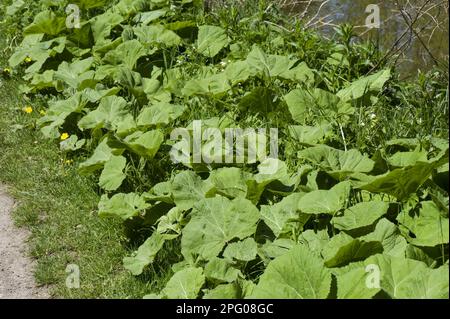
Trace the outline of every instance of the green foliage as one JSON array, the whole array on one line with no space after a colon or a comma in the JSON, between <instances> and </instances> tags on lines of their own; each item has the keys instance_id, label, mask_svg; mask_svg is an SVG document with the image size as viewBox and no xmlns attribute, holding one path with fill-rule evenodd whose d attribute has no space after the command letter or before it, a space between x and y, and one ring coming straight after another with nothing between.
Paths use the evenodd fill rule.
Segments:
<instances>
[{"instance_id":1,"label":"green foliage","mask_svg":"<svg viewBox=\"0 0 450 319\"><path fill-rule=\"evenodd\" d=\"M47 112L38 122L45 136L58 139L64 131L75 137L65 148L70 155L85 157L79 169L82 174L99 174L99 185L105 192L98 206L100 217L117 217L150 235L133 255L124 258L124 267L135 275L141 275L146 267L155 264L163 251L173 255L173 275L161 292L149 292L148 298L329 298L372 298L381 292L393 298L420 297L445 297L448 292L448 213L448 185L437 182L439 176L448 174L448 141L444 131L434 134L404 134L400 131L383 132L378 129L371 111L398 107L398 96L408 91L396 77L394 70L378 61L369 44L347 45L347 56L340 45L294 23L274 9L263 9L263 0L255 11L230 9L206 14L191 1L136 1L122 0L108 6L98 6L90 1L80 1L87 15L80 30L69 30L61 22L65 14L45 8L24 31L25 38L10 59L10 66L24 72L28 86L23 88L25 93L45 95L49 100ZM174 126L193 131L193 120L201 119L207 128L278 128L280 132L280 159L256 160L243 165L172 163L167 154L174 142L169 137ZM375 289L364 285L368 264L378 265L382 272L381 286ZM361 119L374 125L372 135L363 135ZM367 59L380 68L368 69ZM32 65L22 65L27 57L31 58ZM406 96L401 104L414 103ZM393 140L412 137L420 140Z\"/></svg>"}]
</instances>

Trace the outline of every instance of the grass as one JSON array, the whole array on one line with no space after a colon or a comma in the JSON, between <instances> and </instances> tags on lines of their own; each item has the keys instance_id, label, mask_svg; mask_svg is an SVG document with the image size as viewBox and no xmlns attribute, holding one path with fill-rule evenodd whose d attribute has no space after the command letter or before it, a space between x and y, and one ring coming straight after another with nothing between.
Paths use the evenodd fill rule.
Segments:
<instances>
[{"instance_id":1,"label":"grass","mask_svg":"<svg viewBox=\"0 0 450 319\"><path fill-rule=\"evenodd\" d=\"M19 204L14 213L16 225L29 228L32 234L29 240L30 255L38 260L35 274L37 285L48 285L51 295L56 298L137 298L159 287L161 282L167 275L164 271L157 277L153 278L151 270L140 277L135 277L123 269L122 258L130 253L133 247L128 247L121 221L100 219L96 214L97 205L99 198L92 180L82 177L77 173L76 164L66 160L55 143L44 139L35 127L35 121L39 116L39 106L33 105L34 110L32 114L25 113L22 109L29 103L22 99L17 91L19 81L0 78L0 182L7 185L10 193ZM70 289L66 288L66 267L70 264L77 264L80 270L80 289ZM0 64L4 65L6 61L0 59Z\"/></svg>"}]
</instances>

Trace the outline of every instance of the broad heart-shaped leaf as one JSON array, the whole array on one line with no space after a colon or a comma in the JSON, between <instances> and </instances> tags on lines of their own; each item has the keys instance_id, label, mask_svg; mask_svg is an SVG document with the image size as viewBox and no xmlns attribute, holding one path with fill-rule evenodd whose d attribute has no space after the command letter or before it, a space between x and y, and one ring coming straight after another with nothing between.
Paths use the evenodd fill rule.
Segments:
<instances>
[{"instance_id":1,"label":"broad heart-shaped leaf","mask_svg":"<svg viewBox=\"0 0 450 319\"><path fill-rule=\"evenodd\" d=\"M228 78L224 72L221 73L202 78L189 80L181 91L183 95L189 97L193 95L217 95L222 94L226 92L231 89Z\"/></svg>"},{"instance_id":2,"label":"broad heart-shaped leaf","mask_svg":"<svg viewBox=\"0 0 450 319\"><path fill-rule=\"evenodd\" d=\"M117 13L112 11L107 11L102 14L98 15L94 17L90 20L91 24L91 28L96 45L103 45L108 40L106 40L110 35L112 29L116 26L120 24L124 19L124 17Z\"/></svg>"},{"instance_id":3,"label":"broad heart-shaped leaf","mask_svg":"<svg viewBox=\"0 0 450 319\"><path fill-rule=\"evenodd\" d=\"M288 71L296 62L296 60L291 60L287 56L271 55L267 55L256 45L254 45L246 60L250 68L250 72L255 75L258 75L268 77L275 77L280 75Z\"/></svg>"},{"instance_id":4,"label":"broad heart-shaped leaf","mask_svg":"<svg viewBox=\"0 0 450 319\"><path fill-rule=\"evenodd\" d=\"M237 260L242 261L250 261L255 259L257 254L257 244L253 238L248 238L240 241L228 244L224 251L223 256L227 259L231 261Z\"/></svg>"},{"instance_id":5,"label":"broad heart-shaped leaf","mask_svg":"<svg viewBox=\"0 0 450 319\"><path fill-rule=\"evenodd\" d=\"M316 232L313 230L308 229L300 234L298 241L299 243L306 246L309 250L310 251L318 256L321 256L321 252L324 246L325 247L326 246L330 239L326 229L324 230L320 230Z\"/></svg>"},{"instance_id":6,"label":"broad heart-shaped leaf","mask_svg":"<svg viewBox=\"0 0 450 319\"><path fill-rule=\"evenodd\" d=\"M141 57L147 54L145 47L138 41L136 40L131 40L123 43L113 50L109 51L104 58L104 62L114 65L118 65L122 64L126 66L128 69L132 70L136 65L137 60Z\"/></svg>"},{"instance_id":7,"label":"broad heart-shaped leaf","mask_svg":"<svg viewBox=\"0 0 450 319\"><path fill-rule=\"evenodd\" d=\"M217 55L224 47L228 45L229 39L224 29L221 28L221 27L209 25L203 25L198 28L197 52L208 57L213 57Z\"/></svg>"},{"instance_id":8,"label":"broad heart-shaped leaf","mask_svg":"<svg viewBox=\"0 0 450 319\"><path fill-rule=\"evenodd\" d=\"M315 81L315 76L313 70L309 68L307 64L305 62L301 62L301 63L294 67L280 74L279 77L296 82L303 83L309 86L313 85Z\"/></svg>"},{"instance_id":9,"label":"broad heart-shaped leaf","mask_svg":"<svg viewBox=\"0 0 450 319\"><path fill-rule=\"evenodd\" d=\"M393 155L387 159L388 162L391 166L396 167L402 167L415 165L418 162L427 162L427 152L416 149L415 151L409 152L398 152Z\"/></svg>"},{"instance_id":10,"label":"broad heart-shaped leaf","mask_svg":"<svg viewBox=\"0 0 450 319\"><path fill-rule=\"evenodd\" d=\"M267 158L258 165L258 173L253 176L253 179L248 179L247 182L248 189L247 198L256 204L258 202L264 190L275 191L276 186L280 186L280 185L284 188L290 189L295 183L295 179L289 174L288 169L286 163L280 160L271 158Z\"/></svg>"},{"instance_id":11,"label":"broad heart-shaped leaf","mask_svg":"<svg viewBox=\"0 0 450 319\"><path fill-rule=\"evenodd\" d=\"M24 35L35 34L47 34L53 36L57 35L65 29L66 29L66 19L63 17L58 17L55 13L50 10L46 10L39 13L35 16L33 23L24 29Z\"/></svg>"},{"instance_id":12,"label":"broad heart-shaped leaf","mask_svg":"<svg viewBox=\"0 0 450 319\"><path fill-rule=\"evenodd\" d=\"M249 78L251 74L249 64L245 61L237 61L235 62L229 63L224 72L226 75L228 79L232 84L233 85L235 85L239 83L244 82Z\"/></svg>"},{"instance_id":13,"label":"broad heart-shaped leaf","mask_svg":"<svg viewBox=\"0 0 450 319\"><path fill-rule=\"evenodd\" d=\"M164 139L163 133L159 130L152 130L145 133L138 131L126 137L123 142L129 150L139 155L148 159L153 159L160 147Z\"/></svg>"},{"instance_id":14,"label":"broad heart-shaped leaf","mask_svg":"<svg viewBox=\"0 0 450 319\"><path fill-rule=\"evenodd\" d=\"M66 100L59 100L54 102L50 102L45 116L44 116L37 121L37 123L41 128L43 135L48 138L58 138L60 133L59 132L59 128L64 124L66 119L70 114L75 113L80 113L85 107L88 103L88 100L85 95L81 92L77 92Z\"/></svg>"},{"instance_id":15,"label":"broad heart-shaped leaf","mask_svg":"<svg viewBox=\"0 0 450 319\"><path fill-rule=\"evenodd\" d=\"M367 93L380 93L384 85L391 75L390 70L386 69L378 72L372 75L360 78L352 83L346 88L339 91L336 96L340 97L344 101L349 101L361 98Z\"/></svg>"},{"instance_id":16,"label":"broad heart-shaped leaf","mask_svg":"<svg viewBox=\"0 0 450 319\"><path fill-rule=\"evenodd\" d=\"M313 146L322 142L333 134L332 130L332 126L329 124L323 124L316 126L307 126L293 125L289 126L289 135L295 140L304 145Z\"/></svg>"},{"instance_id":17,"label":"broad heart-shaped leaf","mask_svg":"<svg viewBox=\"0 0 450 319\"><path fill-rule=\"evenodd\" d=\"M87 72L91 67L94 61L95 60L91 57L83 60L75 61L70 64L64 61L59 65L58 69L54 74L54 79L62 81L70 87L77 89L83 80L90 79L94 79L94 71Z\"/></svg>"},{"instance_id":18,"label":"broad heart-shaped leaf","mask_svg":"<svg viewBox=\"0 0 450 319\"><path fill-rule=\"evenodd\" d=\"M255 233L257 223L259 219L259 212L255 206L248 200L241 198L237 198L232 201L222 196L217 196L213 198L207 198L202 200L194 206L191 219L182 232L181 248L183 256L188 260L192 260L194 255L198 255L204 259L208 260L218 255L226 244L235 238L243 239Z\"/></svg>"},{"instance_id":19,"label":"broad heart-shaped leaf","mask_svg":"<svg viewBox=\"0 0 450 319\"><path fill-rule=\"evenodd\" d=\"M205 281L205 277L203 273L203 269L201 268L188 267L175 273L168 282L163 290L161 294L169 299L196 299Z\"/></svg>"},{"instance_id":20,"label":"broad heart-shaped leaf","mask_svg":"<svg viewBox=\"0 0 450 319\"><path fill-rule=\"evenodd\" d=\"M432 161L424 162L418 162L414 165L396 169L382 175L376 176L369 176L362 174L356 174L352 176L355 180L354 185L358 188L375 193L385 193L394 196L399 200L402 200L406 198L411 194L416 192L419 187L429 178L435 168L436 168L448 161L448 150L443 155Z\"/></svg>"},{"instance_id":21,"label":"broad heart-shaped leaf","mask_svg":"<svg viewBox=\"0 0 450 319\"><path fill-rule=\"evenodd\" d=\"M361 261L356 263L353 263L348 266L337 269L334 270L337 281L337 299L370 299L376 295L381 289L376 285L371 285L370 278L369 276L374 275L372 272L377 270L376 268L366 267Z\"/></svg>"},{"instance_id":22,"label":"broad heart-shaped leaf","mask_svg":"<svg viewBox=\"0 0 450 319\"><path fill-rule=\"evenodd\" d=\"M381 255L379 254L369 258L363 262L366 265L376 265L380 270L381 279L380 284L382 289L393 298L400 299L449 299L449 276L448 263L436 269L428 268L425 263L418 261L401 257L393 257L385 254Z\"/></svg>"},{"instance_id":23,"label":"broad heart-shaped leaf","mask_svg":"<svg viewBox=\"0 0 450 319\"><path fill-rule=\"evenodd\" d=\"M376 241L367 242L359 239L355 239L344 233L340 233L334 236L322 250L322 255L325 261L325 265L328 267L338 267L343 266L351 262L364 260L369 256L382 252L383 248L380 242Z\"/></svg>"},{"instance_id":24,"label":"broad heart-shaped leaf","mask_svg":"<svg viewBox=\"0 0 450 319\"><path fill-rule=\"evenodd\" d=\"M247 187L246 180L248 179L248 175L240 169L235 167L226 167L225 168L221 168L212 171L208 179L208 180L214 187L216 193L229 198L242 197L246 198L247 192Z\"/></svg>"},{"instance_id":25,"label":"broad heart-shaped leaf","mask_svg":"<svg viewBox=\"0 0 450 319\"><path fill-rule=\"evenodd\" d=\"M212 187L212 185L206 181L204 181L195 173L191 171L183 171L175 176L174 180L171 184L171 191L173 199L177 207L184 210L189 210L197 203L204 199L210 191Z\"/></svg>"},{"instance_id":26,"label":"broad heart-shaped leaf","mask_svg":"<svg viewBox=\"0 0 450 319\"><path fill-rule=\"evenodd\" d=\"M133 29L139 41L147 45L163 44L167 47L181 45L182 39L174 32L165 28L164 26L160 25L150 25L148 26L143 26L137 27Z\"/></svg>"},{"instance_id":27,"label":"broad heart-shaped leaf","mask_svg":"<svg viewBox=\"0 0 450 319\"><path fill-rule=\"evenodd\" d=\"M153 232L153 233L138 249L131 257L126 257L123 259L124 267L136 276L141 274L146 266L152 263L157 254L163 246L165 242L165 236L157 232Z\"/></svg>"},{"instance_id":28,"label":"broad heart-shaped leaf","mask_svg":"<svg viewBox=\"0 0 450 319\"><path fill-rule=\"evenodd\" d=\"M267 225L277 237L286 232L290 232L292 227L296 229L301 229L306 224L310 217L309 215L300 213L298 203L304 194L305 193L293 193L274 205L261 205L261 214L262 218Z\"/></svg>"},{"instance_id":29,"label":"broad heart-shaped leaf","mask_svg":"<svg viewBox=\"0 0 450 319\"><path fill-rule=\"evenodd\" d=\"M241 295L240 289L238 285L234 283L230 284L222 284L217 286L213 289L207 291L203 297L203 299L239 299Z\"/></svg>"},{"instance_id":30,"label":"broad heart-shaped leaf","mask_svg":"<svg viewBox=\"0 0 450 319\"><path fill-rule=\"evenodd\" d=\"M383 253L393 256L404 256L407 244L406 239L402 236L398 227L385 218L382 218L377 224L374 231L364 236L359 238L367 242L374 241L378 241L382 243L383 249Z\"/></svg>"},{"instance_id":31,"label":"broad heart-shaped leaf","mask_svg":"<svg viewBox=\"0 0 450 319\"><path fill-rule=\"evenodd\" d=\"M324 145L320 145L303 150L298 153L299 158L305 159L317 165L322 169L326 171L329 175L338 180L343 180L348 176L356 172L365 173L372 171L374 165L374 161L363 155L358 151L354 149L347 151L340 150Z\"/></svg>"},{"instance_id":32,"label":"broad heart-shaped leaf","mask_svg":"<svg viewBox=\"0 0 450 319\"><path fill-rule=\"evenodd\" d=\"M305 124L309 113L315 114L320 113L320 118L323 119L323 116L334 118L339 115L352 114L354 110L351 106L341 101L335 94L318 88L314 88L312 89L296 89L284 96L284 98L293 119L298 123Z\"/></svg>"},{"instance_id":33,"label":"broad heart-shaped leaf","mask_svg":"<svg viewBox=\"0 0 450 319\"><path fill-rule=\"evenodd\" d=\"M287 253L277 258L270 262L264 273L260 278L258 283L253 292L251 298L274 299L323 299L327 298L330 291L331 283L331 274L329 270L325 268L322 260L318 257L312 254L304 245L299 245L294 247Z\"/></svg>"},{"instance_id":34,"label":"broad heart-shaped leaf","mask_svg":"<svg viewBox=\"0 0 450 319\"><path fill-rule=\"evenodd\" d=\"M438 245L449 243L449 221L448 217L444 217L444 212L440 211L439 209L433 201L425 201L421 203L421 208L417 216L411 215L412 214L405 211L401 212L397 217L397 220L411 231L416 236L407 239L412 244L418 246L432 247Z\"/></svg>"},{"instance_id":35,"label":"broad heart-shaped leaf","mask_svg":"<svg viewBox=\"0 0 450 319\"><path fill-rule=\"evenodd\" d=\"M113 155L113 149L108 146L108 140L106 137L97 147L91 157L84 162L79 165L79 172L83 175L87 175L91 173L104 167L104 164L110 160Z\"/></svg>"},{"instance_id":36,"label":"broad heart-shaped leaf","mask_svg":"<svg viewBox=\"0 0 450 319\"><path fill-rule=\"evenodd\" d=\"M318 190L307 193L300 198L297 203L298 210L306 214L326 214L333 215L343 208L348 198L350 191L350 182L341 182L333 187L329 190Z\"/></svg>"},{"instance_id":37,"label":"broad heart-shaped leaf","mask_svg":"<svg viewBox=\"0 0 450 319\"><path fill-rule=\"evenodd\" d=\"M117 156L113 155L110 159L105 165L99 180L99 184L104 190L111 191L117 190L121 185L126 176L123 171L126 165L126 158L122 156Z\"/></svg>"},{"instance_id":38,"label":"broad heart-shaped leaf","mask_svg":"<svg viewBox=\"0 0 450 319\"><path fill-rule=\"evenodd\" d=\"M206 265L204 271L206 278L222 282L226 282L230 283L235 281L241 273L238 269L234 268L229 261L221 258L213 257Z\"/></svg>"},{"instance_id":39,"label":"broad heart-shaped leaf","mask_svg":"<svg viewBox=\"0 0 450 319\"><path fill-rule=\"evenodd\" d=\"M374 223L386 213L389 207L389 203L381 201L371 201L369 202L362 202L350 207L345 210L342 216L334 217L331 222L335 228L342 230L353 230L367 226L371 225Z\"/></svg>"},{"instance_id":40,"label":"broad heart-shaped leaf","mask_svg":"<svg viewBox=\"0 0 450 319\"><path fill-rule=\"evenodd\" d=\"M110 198L106 194L102 196L100 201L98 205L99 209L99 216L102 217L117 216L124 220L126 220L132 217L136 216L142 211L149 207L150 205L146 203L142 196L135 193L119 193Z\"/></svg>"},{"instance_id":41,"label":"broad heart-shaped leaf","mask_svg":"<svg viewBox=\"0 0 450 319\"><path fill-rule=\"evenodd\" d=\"M109 130L113 130L117 129L121 121L123 121L129 112L126 107L127 107L127 101L121 97L117 96L109 96L102 98L98 107L96 110L90 112L85 116L78 122L78 126L81 130L97 128L105 128Z\"/></svg>"},{"instance_id":42,"label":"broad heart-shaped leaf","mask_svg":"<svg viewBox=\"0 0 450 319\"><path fill-rule=\"evenodd\" d=\"M160 102L146 107L142 109L138 117L137 122L138 126L164 126L169 124L176 119L181 116L186 109L186 107L182 105L177 105L164 102Z\"/></svg>"},{"instance_id":43,"label":"broad heart-shaped leaf","mask_svg":"<svg viewBox=\"0 0 450 319\"><path fill-rule=\"evenodd\" d=\"M271 260L276 258L285 254L297 244L297 243L290 239L281 238L276 240L272 242L267 240L265 244L259 247L258 248L258 256L263 260L265 264L268 264Z\"/></svg>"}]
</instances>

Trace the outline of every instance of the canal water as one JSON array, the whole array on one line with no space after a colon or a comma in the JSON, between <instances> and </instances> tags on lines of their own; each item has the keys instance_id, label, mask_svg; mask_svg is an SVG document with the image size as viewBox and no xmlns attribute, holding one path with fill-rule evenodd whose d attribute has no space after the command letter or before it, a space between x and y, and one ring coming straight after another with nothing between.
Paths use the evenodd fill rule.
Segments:
<instances>
[{"instance_id":1,"label":"canal water","mask_svg":"<svg viewBox=\"0 0 450 319\"><path fill-rule=\"evenodd\" d=\"M312 1L291 1L295 4L286 4L285 9L296 15L303 15L303 20L322 30L326 35L333 36L333 27L340 24L349 23L355 26L355 33L376 42L384 50L394 52L399 49L398 67L403 77L415 76L419 70L427 71L433 68L437 63L444 67L448 67L449 46L449 26L448 1L436 0L340 0L316 0ZM378 9L380 20L379 28L368 28L365 22L375 22L371 19L367 20L368 16L376 16ZM415 32L411 32L411 28L408 28L408 24L413 24Z\"/></svg>"}]
</instances>

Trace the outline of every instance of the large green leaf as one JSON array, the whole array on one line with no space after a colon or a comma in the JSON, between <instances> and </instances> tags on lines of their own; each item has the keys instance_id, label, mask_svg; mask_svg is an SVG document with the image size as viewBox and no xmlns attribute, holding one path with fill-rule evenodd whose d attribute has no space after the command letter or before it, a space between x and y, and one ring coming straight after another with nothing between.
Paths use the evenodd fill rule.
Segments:
<instances>
[{"instance_id":1,"label":"large green leaf","mask_svg":"<svg viewBox=\"0 0 450 319\"><path fill-rule=\"evenodd\" d=\"M181 116L186 109L186 107L182 105L171 104L164 102L160 102L146 107L142 109L137 120L137 124L140 126L164 126L169 124L176 119Z\"/></svg>"},{"instance_id":2,"label":"large green leaf","mask_svg":"<svg viewBox=\"0 0 450 319\"><path fill-rule=\"evenodd\" d=\"M418 298L423 299L449 299L449 277L448 264L442 266L436 269L431 269L427 267L425 263L401 257L394 257L382 254L371 257L364 262L365 265L375 265L379 267L381 276L381 288L393 298L404 299Z\"/></svg>"},{"instance_id":3,"label":"large green leaf","mask_svg":"<svg viewBox=\"0 0 450 319\"><path fill-rule=\"evenodd\" d=\"M408 241L412 244L418 246L424 246L431 247L442 244L449 244L449 221L448 216L444 218L444 212L439 209L433 201L425 201L421 203L421 208L417 215L404 211L397 216L397 220L414 234L414 238L408 238Z\"/></svg>"},{"instance_id":4,"label":"large green leaf","mask_svg":"<svg viewBox=\"0 0 450 319\"><path fill-rule=\"evenodd\" d=\"M146 203L142 196L134 193L119 193L110 198L109 199L107 195L103 195L98 205L99 209L99 216L104 217L117 216L124 220L126 220L132 217L140 215L139 213L149 207L150 205Z\"/></svg>"},{"instance_id":5,"label":"large green leaf","mask_svg":"<svg viewBox=\"0 0 450 319\"><path fill-rule=\"evenodd\" d=\"M368 242L371 241L377 241L382 243L383 249L383 253L394 256L404 256L407 243L404 237L402 236L400 231L398 227L385 218L382 218L377 224L374 231L360 238L361 239Z\"/></svg>"},{"instance_id":6,"label":"large green leaf","mask_svg":"<svg viewBox=\"0 0 450 319\"><path fill-rule=\"evenodd\" d=\"M222 94L226 92L231 89L228 78L225 73L220 73L218 74L212 75L204 78L194 79L188 81L182 90L182 94L188 97L194 95L217 95Z\"/></svg>"},{"instance_id":7,"label":"large green leaf","mask_svg":"<svg viewBox=\"0 0 450 319\"><path fill-rule=\"evenodd\" d=\"M247 192L247 186L246 181L248 178L248 174L245 174L241 169L233 167L227 168L220 168L216 170L212 171L208 179L210 183L214 185L216 193L229 198L242 197L246 198Z\"/></svg>"},{"instance_id":8,"label":"large green leaf","mask_svg":"<svg viewBox=\"0 0 450 319\"><path fill-rule=\"evenodd\" d=\"M362 202L350 207L345 210L342 216L337 216L333 217L332 222L335 228L342 230L352 230L372 225L374 223L386 213L389 207L389 203L381 201L371 201L369 202Z\"/></svg>"},{"instance_id":9,"label":"large green leaf","mask_svg":"<svg viewBox=\"0 0 450 319\"><path fill-rule=\"evenodd\" d=\"M227 259L231 261L237 260L242 261L250 261L256 259L257 249L257 244L253 238L247 238L245 240L228 244L224 251L223 256Z\"/></svg>"},{"instance_id":10,"label":"large green leaf","mask_svg":"<svg viewBox=\"0 0 450 319\"><path fill-rule=\"evenodd\" d=\"M310 216L306 214L301 214L299 208L298 203L304 194L302 193L293 193L274 205L261 205L261 214L262 218L267 225L277 237L284 233L288 233L292 231L292 228L297 229L302 228L310 218Z\"/></svg>"},{"instance_id":11,"label":"large green leaf","mask_svg":"<svg viewBox=\"0 0 450 319\"><path fill-rule=\"evenodd\" d=\"M104 62L114 65L118 65L122 64L126 66L127 68L131 70L135 68L137 60L141 57L145 55L147 52L143 45L139 41L135 40L131 40L123 43L113 50L109 51L104 58Z\"/></svg>"},{"instance_id":12,"label":"large green leaf","mask_svg":"<svg viewBox=\"0 0 450 319\"><path fill-rule=\"evenodd\" d=\"M171 184L171 192L175 203L180 209L187 210L191 209L195 204L204 199L211 190L212 185L206 181L202 181L202 179L195 173L191 171L183 171L175 176L174 180Z\"/></svg>"},{"instance_id":13,"label":"large green leaf","mask_svg":"<svg viewBox=\"0 0 450 319\"><path fill-rule=\"evenodd\" d=\"M70 87L78 90L79 85L84 81L89 80L94 78L94 71L88 71L91 67L94 61L93 57L82 60L75 61L70 64L63 62L59 65L58 70L54 74L54 79L62 81Z\"/></svg>"},{"instance_id":14,"label":"large green leaf","mask_svg":"<svg viewBox=\"0 0 450 319\"><path fill-rule=\"evenodd\" d=\"M359 151L354 149L347 151L340 150L324 145L317 145L319 146L312 147L299 152L299 158L305 159L317 165L337 180L343 180L348 176L356 172L366 173L371 171L374 167L374 161L363 155Z\"/></svg>"},{"instance_id":15,"label":"large green leaf","mask_svg":"<svg viewBox=\"0 0 450 319\"><path fill-rule=\"evenodd\" d=\"M203 25L199 27L198 34L197 47L197 51L202 54L209 57L213 57L217 55L224 47L228 45L229 39L225 31L221 27L209 25Z\"/></svg>"},{"instance_id":16,"label":"large green leaf","mask_svg":"<svg viewBox=\"0 0 450 319\"><path fill-rule=\"evenodd\" d=\"M369 299L375 296L381 289L376 285L372 286L370 279L371 271L374 271L370 268L365 268L363 263L356 263L349 266L338 269L338 273L336 274L337 284L337 298L342 299Z\"/></svg>"},{"instance_id":17,"label":"large green leaf","mask_svg":"<svg viewBox=\"0 0 450 319\"><path fill-rule=\"evenodd\" d=\"M192 216L190 221L183 230L181 243L182 253L186 259L192 259L192 256L197 255L207 260L217 256L226 244L235 238L243 239L254 234L259 217L259 213L256 207L248 200L241 198L237 198L232 201L222 196L215 196L217 197L204 199L195 205L191 214Z\"/></svg>"},{"instance_id":18,"label":"large green leaf","mask_svg":"<svg viewBox=\"0 0 450 319\"><path fill-rule=\"evenodd\" d=\"M108 146L108 140L106 137L97 147L91 157L84 162L79 165L79 170L81 174L86 175L91 173L104 167L105 163L109 161L113 155L113 149Z\"/></svg>"},{"instance_id":19,"label":"large green leaf","mask_svg":"<svg viewBox=\"0 0 450 319\"><path fill-rule=\"evenodd\" d=\"M325 268L322 260L313 254L305 247L300 245L293 248L287 253L277 258L270 263L261 277L258 284L253 291L252 298L275 299L323 299L327 298L330 290L331 282L331 275L328 269Z\"/></svg>"},{"instance_id":20,"label":"large green leaf","mask_svg":"<svg viewBox=\"0 0 450 319\"><path fill-rule=\"evenodd\" d=\"M313 70L309 68L307 64L305 62L301 62L301 63L294 67L286 71L285 71L279 75L282 78L297 82L306 84L307 85L313 85L315 81L315 76Z\"/></svg>"},{"instance_id":21,"label":"large green leaf","mask_svg":"<svg viewBox=\"0 0 450 319\"><path fill-rule=\"evenodd\" d=\"M107 96L102 99L99 106L96 110L90 112L85 116L78 122L78 127L83 130L88 129L101 128L105 128L109 130L113 130L117 129L120 124L125 118L128 114L127 106L127 102L124 98L117 96Z\"/></svg>"},{"instance_id":22,"label":"large green leaf","mask_svg":"<svg viewBox=\"0 0 450 319\"><path fill-rule=\"evenodd\" d=\"M221 258L213 257L215 258L210 259L206 265L204 271L206 278L217 281L230 283L235 281L241 273L238 269L234 268L229 261Z\"/></svg>"},{"instance_id":23,"label":"large green leaf","mask_svg":"<svg viewBox=\"0 0 450 319\"><path fill-rule=\"evenodd\" d=\"M205 277L201 268L188 267L175 273L168 282L166 286L162 291L162 295L170 299L196 299L205 281Z\"/></svg>"},{"instance_id":24,"label":"large green leaf","mask_svg":"<svg viewBox=\"0 0 450 319\"><path fill-rule=\"evenodd\" d=\"M104 189L108 191L113 191L118 189L121 185L126 176L123 171L126 165L126 158L120 155L116 156L113 155L110 159L105 165L99 180L99 185Z\"/></svg>"},{"instance_id":25,"label":"large green leaf","mask_svg":"<svg viewBox=\"0 0 450 319\"><path fill-rule=\"evenodd\" d=\"M151 237L146 240L131 257L125 257L123 261L124 263L124 267L128 270L134 275L140 275L143 271L146 266L152 263L156 256L163 246L165 241L165 237L157 232L154 232Z\"/></svg>"},{"instance_id":26,"label":"large green leaf","mask_svg":"<svg viewBox=\"0 0 450 319\"><path fill-rule=\"evenodd\" d=\"M375 193L384 193L395 196L397 199L402 200L408 197L412 194L416 192L419 187L429 178L434 169L440 166L446 161L448 162L448 149L447 153L434 160L426 162L418 162L414 165L395 169L382 175L376 176L369 176L362 174L356 174L353 176L355 180L355 187Z\"/></svg>"},{"instance_id":27,"label":"large green leaf","mask_svg":"<svg viewBox=\"0 0 450 319\"><path fill-rule=\"evenodd\" d=\"M164 26L160 25L150 25L148 26L142 26L134 28L134 32L140 42L149 45L159 44L163 44L168 47L180 45L182 39L174 32L165 28Z\"/></svg>"},{"instance_id":28,"label":"large green leaf","mask_svg":"<svg viewBox=\"0 0 450 319\"><path fill-rule=\"evenodd\" d=\"M313 89L296 89L284 96L284 98L293 119L300 124L306 124L306 120L310 118L309 114L317 114L321 121L325 119L330 122L335 120L336 116L343 115L352 114L354 110L349 104L342 101L336 95L322 89L315 88Z\"/></svg>"},{"instance_id":29,"label":"large green leaf","mask_svg":"<svg viewBox=\"0 0 450 319\"><path fill-rule=\"evenodd\" d=\"M46 10L39 13L35 16L33 23L24 29L24 35L35 34L47 34L53 36L57 35L66 29L66 19L63 17L58 17L55 13L50 10Z\"/></svg>"},{"instance_id":30,"label":"large green leaf","mask_svg":"<svg viewBox=\"0 0 450 319\"><path fill-rule=\"evenodd\" d=\"M389 69L386 69L369 76L363 77L351 83L348 87L341 90L336 94L344 101L348 101L356 99L363 97L366 93L370 93L374 92L379 94L387 80L391 77L391 73Z\"/></svg>"},{"instance_id":31,"label":"large green leaf","mask_svg":"<svg viewBox=\"0 0 450 319\"><path fill-rule=\"evenodd\" d=\"M270 77L275 77L280 75L288 71L296 62L295 60L290 60L287 56L271 55L267 55L256 45L254 45L246 60L250 68L251 74L257 74L261 76Z\"/></svg>"},{"instance_id":32,"label":"large green leaf","mask_svg":"<svg viewBox=\"0 0 450 319\"><path fill-rule=\"evenodd\" d=\"M363 260L372 255L383 252L383 248L381 243L377 241L367 241L353 238L345 233L340 233L332 237L328 244L322 249L322 255L325 261L325 265L328 267L338 267L343 266L351 262Z\"/></svg>"},{"instance_id":33,"label":"large green leaf","mask_svg":"<svg viewBox=\"0 0 450 319\"><path fill-rule=\"evenodd\" d=\"M313 191L304 195L298 200L297 204L298 209L303 213L308 214L326 214L333 215L343 208L348 198L350 190L350 182L341 182L333 187L329 190L319 190Z\"/></svg>"},{"instance_id":34,"label":"large green leaf","mask_svg":"<svg viewBox=\"0 0 450 319\"><path fill-rule=\"evenodd\" d=\"M240 290L239 286L233 283L234 284L222 284L217 286L213 289L207 291L203 297L203 299L236 299L240 298Z\"/></svg>"},{"instance_id":35,"label":"large green leaf","mask_svg":"<svg viewBox=\"0 0 450 319\"><path fill-rule=\"evenodd\" d=\"M126 137L123 142L129 150L139 155L148 159L153 159L160 147L163 142L164 138L163 133L159 130L150 130L152 131L144 132L138 131Z\"/></svg>"}]
</instances>

